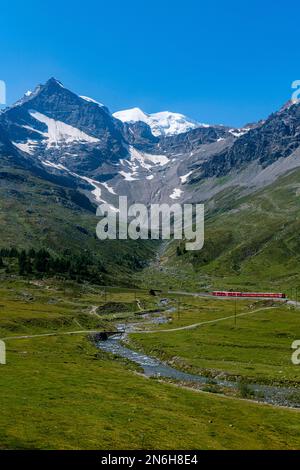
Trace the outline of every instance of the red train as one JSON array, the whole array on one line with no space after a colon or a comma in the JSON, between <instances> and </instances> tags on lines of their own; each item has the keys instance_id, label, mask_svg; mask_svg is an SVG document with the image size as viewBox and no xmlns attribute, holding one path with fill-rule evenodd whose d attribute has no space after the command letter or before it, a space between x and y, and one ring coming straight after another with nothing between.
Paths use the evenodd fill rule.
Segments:
<instances>
[{"instance_id":1,"label":"red train","mask_svg":"<svg viewBox=\"0 0 300 470\"><path fill-rule=\"evenodd\" d=\"M213 290L212 295L216 296L225 297L249 297L276 298L280 298L285 299L287 294L283 293L269 293L253 292L249 293L245 292L222 291L214 291Z\"/></svg>"}]
</instances>

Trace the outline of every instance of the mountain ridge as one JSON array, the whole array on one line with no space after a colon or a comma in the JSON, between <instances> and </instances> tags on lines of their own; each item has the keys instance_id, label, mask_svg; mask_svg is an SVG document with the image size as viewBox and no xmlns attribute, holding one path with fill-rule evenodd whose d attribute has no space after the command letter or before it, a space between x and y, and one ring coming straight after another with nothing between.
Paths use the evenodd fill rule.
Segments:
<instances>
[{"instance_id":1,"label":"mountain ridge","mask_svg":"<svg viewBox=\"0 0 300 470\"><path fill-rule=\"evenodd\" d=\"M115 207L118 195L127 195L130 201L149 202L172 202L174 198L180 202L203 201L231 186L239 185L241 191L250 191L264 184L268 184L286 171L297 167L297 154L300 143L300 107L289 103L263 121L238 129L217 125L203 125L193 122L193 128L178 133L177 127L174 133L155 135L150 125L140 120L152 116L161 116L165 113L146 114L138 108L129 111L124 122L116 118L120 113L111 114L108 108L91 98L80 96L67 89L56 78L52 78L43 85L38 85L33 92L27 92L21 100L0 114L0 124L5 131L11 143L21 151L22 156L42 167L47 172L71 180L95 203L107 202ZM185 117L175 113L166 113L173 116Z\"/></svg>"}]
</instances>

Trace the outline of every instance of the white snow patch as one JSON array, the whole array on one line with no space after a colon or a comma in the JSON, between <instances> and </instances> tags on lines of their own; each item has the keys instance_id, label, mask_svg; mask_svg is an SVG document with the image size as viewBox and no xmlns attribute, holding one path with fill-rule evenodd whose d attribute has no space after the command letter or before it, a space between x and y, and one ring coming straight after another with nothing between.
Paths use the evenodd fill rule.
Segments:
<instances>
[{"instance_id":1,"label":"white snow patch","mask_svg":"<svg viewBox=\"0 0 300 470\"><path fill-rule=\"evenodd\" d=\"M101 197L101 189L99 186L101 183L93 179L83 176L81 176L75 173L72 174L82 179L87 182L92 186L95 188L95 189L90 192L92 193L95 198L96 201L100 203L107 203Z\"/></svg>"},{"instance_id":2,"label":"white snow patch","mask_svg":"<svg viewBox=\"0 0 300 470\"><path fill-rule=\"evenodd\" d=\"M80 98L88 102L89 102L99 105L100 107L104 107L105 106L101 103L97 101L92 98L85 96L81 95Z\"/></svg>"},{"instance_id":3,"label":"white snow patch","mask_svg":"<svg viewBox=\"0 0 300 470\"><path fill-rule=\"evenodd\" d=\"M112 194L116 195L116 194L115 190L106 183L102 183L101 182L102 186L104 186L106 190Z\"/></svg>"},{"instance_id":4,"label":"white snow patch","mask_svg":"<svg viewBox=\"0 0 300 470\"><path fill-rule=\"evenodd\" d=\"M157 136L166 135L171 135L183 133L198 127L209 127L209 124L201 124L181 114L165 111L156 113L148 114L137 108L133 108L114 113L113 116L123 122L135 122L142 121L149 125L152 131L153 135Z\"/></svg>"},{"instance_id":5,"label":"white snow patch","mask_svg":"<svg viewBox=\"0 0 300 470\"><path fill-rule=\"evenodd\" d=\"M145 154L136 150L134 147L130 146L129 149L131 161L127 163L131 164L129 165L132 167L134 161L137 161L140 165L142 167L148 170L152 169L151 168L151 165L146 163L145 160Z\"/></svg>"},{"instance_id":6,"label":"white snow patch","mask_svg":"<svg viewBox=\"0 0 300 470\"><path fill-rule=\"evenodd\" d=\"M182 185L184 182L185 184L188 178L193 172L194 171L191 171L186 174L182 176L180 176L180 178Z\"/></svg>"},{"instance_id":7,"label":"white snow patch","mask_svg":"<svg viewBox=\"0 0 300 470\"><path fill-rule=\"evenodd\" d=\"M30 111L30 115L35 119L47 125L48 129L48 132L44 133L45 138L48 140L47 147L57 146L61 143L84 142L94 143L99 142L99 139L93 137L76 128L62 122L53 119L36 111Z\"/></svg>"},{"instance_id":8,"label":"white snow patch","mask_svg":"<svg viewBox=\"0 0 300 470\"><path fill-rule=\"evenodd\" d=\"M20 143L16 142L12 142L14 146L25 153L32 155L33 154L35 150L35 146L38 145L38 142L33 140L29 140L26 142Z\"/></svg>"},{"instance_id":9,"label":"white snow patch","mask_svg":"<svg viewBox=\"0 0 300 470\"><path fill-rule=\"evenodd\" d=\"M97 202L104 202L101 198L101 189L97 186L95 184L95 189L92 191L90 192L94 195Z\"/></svg>"},{"instance_id":10,"label":"white snow patch","mask_svg":"<svg viewBox=\"0 0 300 470\"><path fill-rule=\"evenodd\" d=\"M232 135L236 137L240 137L248 132L249 132L250 128L242 128L240 129L230 129L229 131Z\"/></svg>"},{"instance_id":11,"label":"white snow patch","mask_svg":"<svg viewBox=\"0 0 300 470\"><path fill-rule=\"evenodd\" d=\"M152 180L154 177L154 175L150 175L145 178L148 180Z\"/></svg>"},{"instance_id":12,"label":"white snow patch","mask_svg":"<svg viewBox=\"0 0 300 470\"><path fill-rule=\"evenodd\" d=\"M173 191L173 192L169 197L174 200L177 199L179 199L183 193L183 191L181 189L177 188L176 187Z\"/></svg>"},{"instance_id":13,"label":"white snow patch","mask_svg":"<svg viewBox=\"0 0 300 470\"><path fill-rule=\"evenodd\" d=\"M133 177L137 175L134 173L129 173L124 171L120 171L119 174L124 177L125 180L128 181L133 181L137 180L137 178Z\"/></svg>"},{"instance_id":14,"label":"white snow patch","mask_svg":"<svg viewBox=\"0 0 300 470\"><path fill-rule=\"evenodd\" d=\"M21 127L34 132L39 134L45 136L45 133L30 126L26 125L22 125Z\"/></svg>"},{"instance_id":15,"label":"white snow patch","mask_svg":"<svg viewBox=\"0 0 300 470\"><path fill-rule=\"evenodd\" d=\"M139 165L147 170L151 170L152 166L155 165L163 166L167 164L169 161L168 157L164 155L155 155L142 152L138 151L134 147L130 146L129 149L131 159L128 163L132 168L137 169L137 165L133 166L135 161L139 163Z\"/></svg>"},{"instance_id":16,"label":"white snow patch","mask_svg":"<svg viewBox=\"0 0 300 470\"><path fill-rule=\"evenodd\" d=\"M55 79L53 80L62 88L64 88L64 86L59 80Z\"/></svg>"},{"instance_id":17,"label":"white snow patch","mask_svg":"<svg viewBox=\"0 0 300 470\"><path fill-rule=\"evenodd\" d=\"M165 165L169 162L169 158L168 157L164 155L160 155L148 154L145 153L144 155L145 159L151 162L156 165L164 166Z\"/></svg>"},{"instance_id":18,"label":"white snow patch","mask_svg":"<svg viewBox=\"0 0 300 470\"><path fill-rule=\"evenodd\" d=\"M60 164L56 164L46 160L44 161L42 161L42 163L43 165L55 168L55 169L67 171L67 172L72 174L72 172L70 172L67 168Z\"/></svg>"},{"instance_id":19,"label":"white snow patch","mask_svg":"<svg viewBox=\"0 0 300 470\"><path fill-rule=\"evenodd\" d=\"M149 115L145 113L140 109L136 107L136 108L129 109L113 113L113 116L123 122L136 122L140 121L145 122L147 123L147 119L148 121L150 115Z\"/></svg>"}]
</instances>

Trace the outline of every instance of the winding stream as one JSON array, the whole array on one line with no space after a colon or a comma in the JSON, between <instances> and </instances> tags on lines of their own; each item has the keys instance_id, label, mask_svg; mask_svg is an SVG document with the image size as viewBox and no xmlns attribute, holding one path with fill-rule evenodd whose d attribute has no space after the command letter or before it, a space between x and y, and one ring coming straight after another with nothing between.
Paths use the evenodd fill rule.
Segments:
<instances>
[{"instance_id":1,"label":"winding stream","mask_svg":"<svg viewBox=\"0 0 300 470\"><path fill-rule=\"evenodd\" d=\"M128 348L123 344L119 336L110 336L107 341L97 341L97 347L104 351L127 359L138 365L143 369L143 373L148 377L166 378L178 380L179 381L205 385L206 384L212 384L212 379L206 377L201 375L196 375L184 372L167 365L158 359ZM276 405L300 408L300 401L292 394L300 396L300 389L257 384L247 384L247 388L253 393L252 399L258 401ZM238 389L239 385L237 382L230 381L213 378L213 384L231 389ZM159 324L169 322L165 316L153 317L150 314L146 314L141 317L148 320L151 317L151 323ZM126 326L126 334L135 332L141 323L133 323ZM126 325L120 323L117 327L119 331L124 331ZM167 312L171 312L170 308Z\"/></svg>"}]
</instances>

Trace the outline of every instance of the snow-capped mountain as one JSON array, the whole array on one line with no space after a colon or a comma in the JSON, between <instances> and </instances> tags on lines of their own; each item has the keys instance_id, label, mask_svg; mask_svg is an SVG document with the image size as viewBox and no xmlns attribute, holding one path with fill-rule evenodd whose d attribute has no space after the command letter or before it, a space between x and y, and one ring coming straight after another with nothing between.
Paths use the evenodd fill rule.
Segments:
<instances>
[{"instance_id":1,"label":"snow-capped mountain","mask_svg":"<svg viewBox=\"0 0 300 470\"><path fill-rule=\"evenodd\" d=\"M187 132L198 127L207 127L209 125L201 124L181 114L165 111L156 113L148 114L138 108L133 108L126 110L120 111L113 114L115 118L127 123L144 122L150 127L153 135L158 137L161 136L169 136Z\"/></svg>"},{"instance_id":2,"label":"snow-capped mountain","mask_svg":"<svg viewBox=\"0 0 300 470\"><path fill-rule=\"evenodd\" d=\"M25 153L38 156L45 159L59 160L64 159L77 155L76 168L80 167L89 171L98 167L104 162L117 160L127 154L126 144L123 134L123 125L111 115L106 107L89 98L81 97L65 88L60 82L53 78L44 85L39 85L34 92L26 94L23 98L0 115L0 120L4 128L6 128L14 145Z\"/></svg>"},{"instance_id":3,"label":"snow-capped mountain","mask_svg":"<svg viewBox=\"0 0 300 470\"><path fill-rule=\"evenodd\" d=\"M62 83L52 78L45 85L40 85L32 92L28 92L14 105L0 113L0 127L2 138L0 142L0 158L11 156L20 165L33 168L44 178L55 178L81 190L95 203L107 202L116 207L118 196L128 195L130 203L136 201L147 204L157 202L197 202L205 200L229 187L239 187L248 191L269 183L285 172L300 165L300 105L285 107L265 120L241 129L195 123L182 115L174 113L157 113L149 115L136 108L112 115L107 107L86 96L80 96L65 88Z\"/></svg>"},{"instance_id":4,"label":"snow-capped mountain","mask_svg":"<svg viewBox=\"0 0 300 470\"><path fill-rule=\"evenodd\" d=\"M180 120L176 114L166 116L167 123L161 118L161 125L173 125L174 134L168 135L169 130L159 137L153 135L152 127L140 120L130 123L123 123L114 117L105 106L86 96L80 96L65 88L61 82L53 78L45 84L37 86L33 92L27 92L23 98L0 115L0 122L7 133L14 149L41 168L57 177L64 177L83 190L96 203L107 202L114 204L117 200L118 195L128 195L131 201L139 198L141 202L160 200L177 199L184 193L180 187L185 181L185 177L189 172L187 168L193 159L197 159L199 147L206 143L213 143L228 136L229 142L233 137L226 128L208 127L196 127L188 133L179 132ZM186 123L182 123L182 131L190 126ZM175 177L177 164L181 172ZM162 187L162 180L170 181Z\"/></svg>"}]
</instances>

